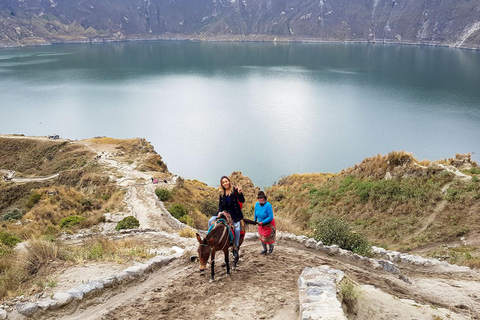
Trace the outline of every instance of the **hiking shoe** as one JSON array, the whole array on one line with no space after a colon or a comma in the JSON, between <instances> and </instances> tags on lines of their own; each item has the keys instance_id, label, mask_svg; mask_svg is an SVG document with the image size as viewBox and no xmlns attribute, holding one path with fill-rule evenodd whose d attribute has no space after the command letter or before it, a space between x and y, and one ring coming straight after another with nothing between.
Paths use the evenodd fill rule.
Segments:
<instances>
[{"instance_id":1,"label":"hiking shoe","mask_svg":"<svg viewBox=\"0 0 480 320\"><path fill-rule=\"evenodd\" d=\"M270 247L268 252L271 253L273 252L274 248L272 245L271 247Z\"/></svg>"},{"instance_id":2,"label":"hiking shoe","mask_svg":"<svg viewBox=\"0 0 480 320\"><path fill-rule=\"evenodd\" d=\"M265 250L263 250L259 253L261 254L265 254L268 252Z\"/></svg>"}]
</instances>

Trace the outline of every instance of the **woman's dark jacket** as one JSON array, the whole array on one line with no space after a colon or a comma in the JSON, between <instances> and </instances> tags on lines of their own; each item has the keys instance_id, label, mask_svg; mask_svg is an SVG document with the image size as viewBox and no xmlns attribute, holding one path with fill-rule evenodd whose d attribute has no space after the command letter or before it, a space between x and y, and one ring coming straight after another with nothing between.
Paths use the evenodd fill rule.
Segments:
<instances>
[{"instance_id":1,"label":"woman's dark jacket","mask_svg":"<svg viewBox=\"0 0 480 320\"><path fill-rule=\"evenodd\" d=\"M230 201L227 201L227 197L225 193L219 196L219 208L218 212L226 211L229 212L234 222L237 222L244 218L239 203L239 201L243 203L245 202L245 199L243 193L239 193L235 187L233 192L230 196Z\"/></svg>"}]
</instances>

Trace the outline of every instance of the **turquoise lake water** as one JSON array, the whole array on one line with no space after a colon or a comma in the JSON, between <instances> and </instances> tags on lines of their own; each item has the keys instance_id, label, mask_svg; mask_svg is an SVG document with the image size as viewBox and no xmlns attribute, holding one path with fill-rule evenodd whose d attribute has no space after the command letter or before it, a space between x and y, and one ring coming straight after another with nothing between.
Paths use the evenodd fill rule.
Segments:
<instances>
[{"instance_id":1,"label":"turquoise lake water","mask_svg":"<svg viewBox=\"0 0 480 320\"><path fill-rule=\"evenodd\" d=\"M220 177L240 170L261 187L268 186L281 177L293 173L320 172L336 172L360 162L365 158L398 150L412 152L416 158L434 160L452 157L457 153L474 153L473 158L480 161L480 52L448 48L392 45L341 44L222 43L176 42L153 42L60 45L0 50L0 133L22 133L26 135L40 135L59 134L63 138L78 139L105 136L120 138L144 137L153 144L172 172L188 179L196 179L218 187Z\"/></svg>"}]
</instances>

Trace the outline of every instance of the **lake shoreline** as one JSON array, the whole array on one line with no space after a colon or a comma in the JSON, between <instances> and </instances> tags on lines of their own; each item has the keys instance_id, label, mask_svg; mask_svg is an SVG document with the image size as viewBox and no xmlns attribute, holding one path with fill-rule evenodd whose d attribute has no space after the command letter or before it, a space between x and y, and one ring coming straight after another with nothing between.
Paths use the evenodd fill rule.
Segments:
<instances>
[{"instance_id":1,"label":"lake shoreline","mask_svg":"<svg viewBox=\"0 0 480 320\"><path fill-rule=\"evenodd\" d=\"M315 44L329 43L338 44L366 44L389 45L396 45L436 47L480 51L480 47L457 46L451 43L431 42L405 42L382 40L384 41L356 40L324 40L308 38L304 38L296 39L277 37L265 35L259 35L227 37L211 37L207 38L199 36L193 36L173 35L149 37L132 35L121 38L94 38L66 40L52 40L43 39L37 42L27 42L22 44L12 45L4 45L0 43L0 50L6 49L32 47L39 47L56 45L61 44L92 44L115 43L142 42L170 41L203 42L250 43L273 43L290 44L301 43L306 44L310 43Z\"/></svg>"}]
</instances>

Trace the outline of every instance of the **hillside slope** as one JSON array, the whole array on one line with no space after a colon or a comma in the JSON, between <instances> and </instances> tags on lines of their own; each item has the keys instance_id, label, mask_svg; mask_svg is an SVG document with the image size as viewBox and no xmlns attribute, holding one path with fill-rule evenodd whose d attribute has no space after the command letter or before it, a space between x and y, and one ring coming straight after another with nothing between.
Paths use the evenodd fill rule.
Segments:
<instances>
[{"instance_id":1,"label":"hillside slope","mask_svg":"<svg viewBox=\"0 0 480 320\"><path fill-rule=\"evenodd\" d=\"M86 0L82 1L50 0L5 0L0 3L0 46L13 46L75 41L93 41L139 39L177 39L222 40L295 41L309 40L316 41L358 41L426 44L476 48L480 48L480 5L478 1L458 0L439 1L435 0L287 0L232 0L177 0L173 1L153 0L138 1L134 0Z\"/></svg>"}]
</instances>

